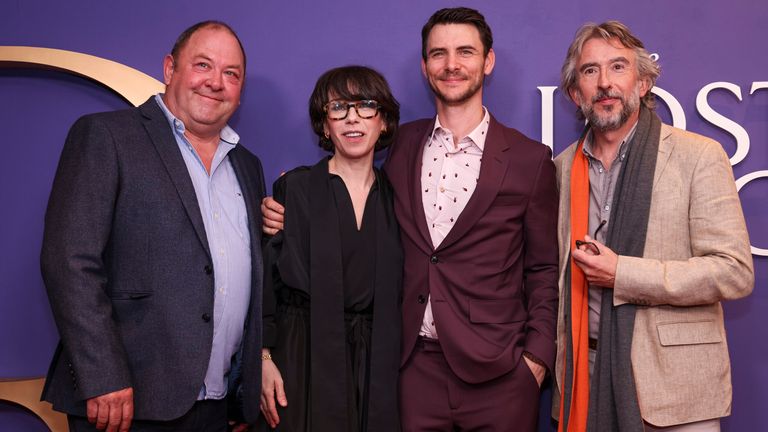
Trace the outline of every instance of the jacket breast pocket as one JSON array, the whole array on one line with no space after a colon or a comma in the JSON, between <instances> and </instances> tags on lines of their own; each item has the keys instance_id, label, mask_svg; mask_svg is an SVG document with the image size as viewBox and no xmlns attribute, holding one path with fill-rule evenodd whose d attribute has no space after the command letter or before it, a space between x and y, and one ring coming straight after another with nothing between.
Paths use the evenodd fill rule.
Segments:
<instances>
[{"instance_id":1,"label":"jacket breast pocket","mask_svg":"<svg viewBox=\"0 0 768 432\"><path fill-rule=\"evenodd\" d=\"M704 344L713 344L722 342L722 337L717 323L713 320L702 320L704 321L659 323L657 326L660 344L663 346L674 346Z\"/></svg>"},{"instance_id":2,"label":"jacket breast pocket","mask_svg":"<svg viewBox=\"0 0 768 432\"><path fill-rule=\"evenodd\" d=\"M527 320L527 313L521 300L517 299L498 299L494 300L482 299L471 299L469 302L469 320L473 323L483 323L494 324L509 323L523 321Z\"/></svg>"}]
</instances>

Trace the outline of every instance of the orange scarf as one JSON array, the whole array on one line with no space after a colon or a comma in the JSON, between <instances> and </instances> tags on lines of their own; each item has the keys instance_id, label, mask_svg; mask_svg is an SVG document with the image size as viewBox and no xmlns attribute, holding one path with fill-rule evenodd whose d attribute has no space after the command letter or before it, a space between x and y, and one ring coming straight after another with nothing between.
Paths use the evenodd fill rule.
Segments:
<instances>
[{"instance_id":1,"label":"orange scarf","mask_svg":"<svg viewBox=\"0 0 768 432\"><path fill-rule=\"evenodd\" d=\"M568 349L564 350L563 372L563 389L561 389L559 423L558 432L586 432L589 400L589 346L588 331L589 327L588 306L588 285L584 272L570 259L570 297L571 311L570 328L565 330L572 332L573 373L568 420L564 425L565 395L568 385L565 381L565 370L568 360L567 355ZM588 161L583 151L585 133L577 146L571 169L570 190L570 223L571 231L570 250L576 249L575 241L584 239L588 229L589 191L589 168Z\"/></svg>"}]
</instances>

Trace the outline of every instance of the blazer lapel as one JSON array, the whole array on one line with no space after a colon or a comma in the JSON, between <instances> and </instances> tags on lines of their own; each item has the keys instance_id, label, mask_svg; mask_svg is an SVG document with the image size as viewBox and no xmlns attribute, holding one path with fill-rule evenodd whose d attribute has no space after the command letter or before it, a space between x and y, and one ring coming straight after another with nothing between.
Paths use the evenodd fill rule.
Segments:
<instances>
[{"instance_id":1,"label":"blazer lapel","mask_svg":"<svg viewBox=\"0 0 768 432\"><path fill-rule=\"evenodd\" d=\"M260 197L263 196L263 192L254 189L262 184L261 179L257 178L253 178L254 171L246 168L241 146L239 143L235 148L230 151L228 155L244 198L247 214L252 248L260 246L261 232Z\"/></svg>"},{"instance_id":2,"label":"blazer lapel","mask_svg":"<svg viewBox=\"0 0 768 432\"><path fill-rule=\"evenodd\" d=\"M210 258L210 252L204 225L194 189L186 166L175 139L164 114L152 97L139 107L144 118L143 123L145 128L176 188L180 199L203 247Z\"/></svg>"},{"instance_id":3,"label":"blazer lapel","mask_svg":"<svg viewBox=\"0 0 768 432\"><path fill-rule=\"evenodd\" d=\"M428 128L420 133L414 134L412 139L418 140L420 142L407 145L411 152L409 159L410 165L408 170L409 182L411 186L411 205L415 227L427 246L426 251L431 252L434 248L427 224L422 197L423 195L421 179L423 152L424 146L431 136L431 133L434 128L434 121L430 123Z\"/></svg>"},{"instance_id":4,"label":"blazer lapel","mask_svg":"<svg viewBox=\"0 0 768 432\"><path fill-rule=\"evenodd\" d=\"M656 165L653 185L656 186L662 175L666 167L674 147L674 142L670 139L671 133L671 129L666 125L662 124Z\"/></svg>"},{"instance_id":5,"label":"blazer lapel","mask_svg":"<svg viewBox=\"0 0 768 432\"><path fill-rule=\"evenodd\" d=\"M492 115L484 148L478 182L475 190L452 228L437 249L444 249L462 238L466 232L472 228L480 217L484 214L491 205L498 193L506 173L511 155L509 142L504 138L504 130Z\"/></svg>"}]
</instances>

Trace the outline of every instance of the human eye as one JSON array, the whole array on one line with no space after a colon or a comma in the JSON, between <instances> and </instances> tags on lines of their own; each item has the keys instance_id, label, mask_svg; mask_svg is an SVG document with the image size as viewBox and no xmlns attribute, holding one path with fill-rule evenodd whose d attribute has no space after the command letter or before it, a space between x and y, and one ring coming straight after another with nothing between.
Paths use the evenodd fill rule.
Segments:
<instances>
[{"instance_id":1,"label":"human eye","mask_svg":"<svg viewBox=\"0 0 768 432\"><path fill-rule=\"evenodd\" d=\"M430 58L434 59L438 59L444 57L445 53L443 50L436 50L430 53Z\"/></svg>"},{"instance_id":2,"label":"human eye","mask_svg":"<svg viewBox=\"0 0 768 432\"><path fill-rule=\"evenodd\" d=\"M339 112L346 111L348 105L344 102L338 101L333 101L328 104L328 110L331 112Z\"/></svg>"},{"instance_id":3,"label":"human eye","mask_svg":"<svg viewBox=\"0 0 768 432\"><path fill-rule=\"evenodd\" d=\"M582 70L582 74L585 76L592 76L596 74L597 72L597 68L593 66L589 66L591 67L587 67Z\"/></svg>"},{"instance_id":4,"label":"human eye","mask_svg":"<svg viewBox=\"0 0 768 432\"><path fill-rule=\"evenodd\" d=\"M238 71L232 70L228 70L224 72L225 75L232 78L239 79L240 77L240 75Z\"/></svg>"},{"instance_id":5,"label":"human eye","mask_svg":"<svg viewBox=\"0 0 768 432\"><path fill-rule=\"evenodd\" d=\"M463 49L459 50L459 55L463 56L464 57L469 57L473 55L474 55L475 51L471 49L467 48L465 49Z\"/></svg>"},{"instance_id":6,"label":"human eye","mask_svg":"<svg viewBox=\"0 0 768 432\"><path fill-rule=\"evenodd\" d=\"M210 69L210 65L206 62L201 61L201 62L196 63L195 66L196 67L200 69Z\"/></svg>"},{"instance_id":7,"label":"human eye","mask_svg":"<svg viewBox=\"0 0 768 432\"><path fill-rule=\"evenodd\" d=\"M624 63L622 63L618 62L620 63L615 63L612 65L612 69L616 72L622 72L626 71L627 67L628 66Z\"/></svg>"},{"instance_id":8,"label":"human eye","mask_svg":"<svg viewBox=\"0 0 768 432\"><path fill-rule=\"evenodd\" d=\"M377 101L373 100L363 100L358 103L358 107L366 109L375 109L379 106L378 105Z\"/></svg>"}]
</instances>

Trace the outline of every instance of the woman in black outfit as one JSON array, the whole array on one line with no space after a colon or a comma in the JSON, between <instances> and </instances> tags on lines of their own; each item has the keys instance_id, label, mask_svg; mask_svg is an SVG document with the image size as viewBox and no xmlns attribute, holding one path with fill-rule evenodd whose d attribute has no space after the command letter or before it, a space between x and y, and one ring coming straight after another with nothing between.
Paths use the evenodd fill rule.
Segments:
<instances>
[{"instance_id":1,"label":"woman in black outfit","mask_svg":"<svg viewBox=\"0 0 768 432\"><path fill-rule=\"evenodd\" d=\"M284 229L270 240L265 251L264 336L261 408L267 423L280 431L389 432L400 430L397 403L397 376L399 364L400 315L399 300L401 286L402 258L398 229L392 206L392 190L383 172L373 167L374 152L388 146L393 139L399 120L399 106L383 77L368 67L348 66L330 70L320 77L310 98L309 107L312 125L319 138L319 146L332 153L312 167L299 167L278 178L273 187L274 198L286 207Z\"/></svg>"}]
</instances>

